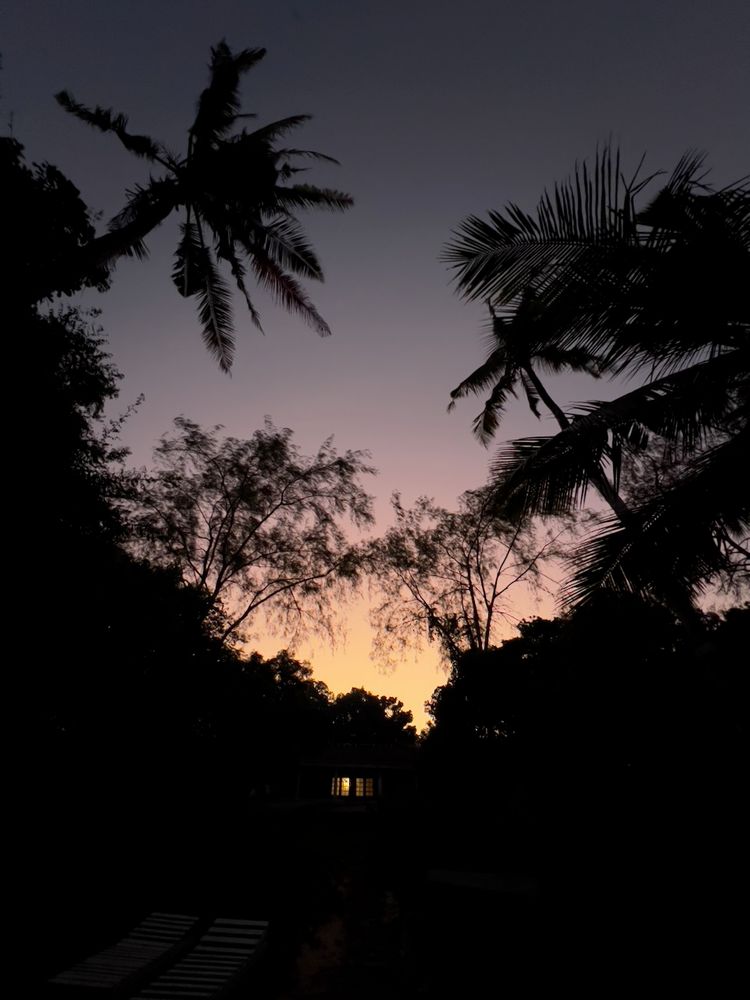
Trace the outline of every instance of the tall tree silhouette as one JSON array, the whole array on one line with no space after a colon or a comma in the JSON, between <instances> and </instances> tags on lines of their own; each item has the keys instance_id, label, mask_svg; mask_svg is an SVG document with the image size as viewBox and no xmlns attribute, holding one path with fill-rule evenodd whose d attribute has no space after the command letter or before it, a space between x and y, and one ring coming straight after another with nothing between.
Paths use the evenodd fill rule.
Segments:
<instances>
[{"instance_id":1,"label":"tall tree silhouette","mask_svg":"<svg viewBox=\"0 0 750 1000\"><path fill-rule=\"evenodd\" d=\"M534 216L512 204L486 221L472 216L463 223L445 254L457 273L458 289L468 299L486 298L512 329L524 317L530 356L549 345L562 351L583 351L608 375L641 378L642 385L611 402L594 401L564 414L566 423L555 436L521 439L502 448L493 468L499 503L516 512L561 513L584 503L589 485L599 489L604 476L614 492L634 459L658 441L668 466L677 472L649 498L615 511L617 516L576 555L577 571L565 594L571 602L587 600L601 587L660 597L677 607L694 598L736 557L750 559L746 539L750 509L750 490L732 471L747 453L750 386L750 306L746 281L750 268L750 194L744 181L716 191L707 184L700 154L686 154L651 202L641 211L636 200L652 178L623 180L619 155L605 148L590 171L585 163L576 169L572 179L544 194Z\"/></svg>"},{"instance_id":2,"label":"tall tree silhouette","mask_svg":"<svg viewBox=\"0 0 750 1000\"><path fill-rule=\"evenodd\" d=\"M359 578L361 558L359 548L347 539L343 521L347 517L356 528L372 522L371 501L359 478L375 471L365 463L366 453L351 450L339 455L329 437L312 456L304 456L293 442L291 429L276 429L269 420L247 440L220 436L221 426L206 430L184 417L175 419L175 433L163 436L155 450L156 469L140 479L140 490L129 500L134 552L156 565L177 568L185 584L194 586L207 595L209 609L220 611L225 618L220 632L224 640L236 635L245 622L262 612L287 626L332 631L330 597L341 596Z\"/></svg>"},{"instance_id":3,"label":"tall tree silhouette","mask_svg":"<svg viewBox=\"0 0 750 1000\"><path fill-rule=\"evenodd\" d=\"M181 295L196 298L206 346L225 372L231 368L234 345L230 289L218 265L225 264L247 303L253 323L260 328L260 317L245 284L247 270L284 307L301 315L321 336L331 331L296 278L323 280L322 267L295 214L298 209L319 208L342 210L351 206L352 198L343 192L292 181L305 158L336 163L332 158L310 150L281 147L276 142L311 117L305 114L287 117L249 132L239 124L254 115L241 113L239 90L242 76L265 56L265 48L246 49L233 53L224 40L211 50L209 84L199 98L196 116L189 130L186 154L180 156L148 136L130 133L126 116L98 106L92 109L79 103L66 90L57 94L58 103L68 112L100 131L114 134L128 151L161 169L162 173L129 192L126 206L109 223L109 232L90 241L73 259L56 261L56 266L73 275L108 267L124 255L142 258L147 254L143 239L175 210L184 211L172 278ZM36 297L45 298L59 287L59 277L46 276L41 277Z\"/></svg>"}]
</instances>

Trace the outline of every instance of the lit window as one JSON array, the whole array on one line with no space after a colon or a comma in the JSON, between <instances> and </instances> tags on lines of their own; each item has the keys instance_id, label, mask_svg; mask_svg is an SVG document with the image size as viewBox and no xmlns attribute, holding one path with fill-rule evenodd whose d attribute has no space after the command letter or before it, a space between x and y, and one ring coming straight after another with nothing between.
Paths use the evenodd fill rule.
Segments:
<instances>
[{"instance_id":1,"label":"lit window","mask_svg":"<svg viewBox=\"0 0 750 1000\"><path fill-rule=\"evenodd\" d=\"M372 797L374 794L374 778L355 778L355 795L358 797Z\"/></svg>"},{"instance_id":2,"label":"lit window","mask_svg":"<svg viewBox=\"0 0 750 1000\"><path fill-rule=\"evenodd\" d=\"M331 785L331 794L334 796L348 796L350 793L350 784L351 782L349 777L333 777Z\"/></svg>"}]
</instances>

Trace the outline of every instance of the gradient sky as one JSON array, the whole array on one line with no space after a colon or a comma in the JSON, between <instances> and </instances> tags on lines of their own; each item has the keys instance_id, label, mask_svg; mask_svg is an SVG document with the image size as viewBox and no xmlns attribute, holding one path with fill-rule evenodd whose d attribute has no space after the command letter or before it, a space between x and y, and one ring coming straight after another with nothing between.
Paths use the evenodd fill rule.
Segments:
<instances>
[{"instance_id":1,"label":"gradient sky","mask_svg":"<svg viewBox=\"0 0 750 1000\"><path fill-rule=\"evenodd\" d=\"M716 184L735 180L750 170L750 5L744 0L463 0L459 3L418 0L302 0L255 3L244 0L127 0L17 0L0 8L1 89L0 123L26 146L28 159L55 162L79 187L86 202L107 218L122 206L124 190L148 174L113 140L66 116L52 99L64 87L85 103L110 106L129 114L131 127L180 149L206 76L209 47L224 36L232 48L266 46L267 58L245 78L245 109L258 112L260 123L305 111L315 116L293 142L338 157L342 167L316 166L310 181L351 191L357 204L348 214L305 217L305 224L325 266L327 284L309 289L335 334L326 341L258 295L267 336L259 335L237 303L237 351L232 378L221 375L203 348L193 306L179 298L169 279L177 222L170 221L150 239L151 261L119 263L111 291L95 300L116 363L124 374L120 410L143 392L146 399L123 433L136 464L148 463L152 445L177 414L248 437L269 414L277 425L289 426L307 453L332 433L339 448L368 448L380 475L372 483L381 528L388 523L388 496L398 488L407 504L423 493L450 507L461 492L484 482L490 454L471 438L470 422L480 403L470 400L447 415L448 391L483 360L482 309L458 302L438 254L461 218L513 201L531 209L542 190L611 136L632 165L646 152L648 169L668 168L689 148L706 149ZM349 640L333 653L320 642L298 650L335 691L358 685L401 697L422 723L422 704L442 678L430 653L410 659L388 676L371 663L364 611L352 611ZM613 388L564 378L553 388L562 401L611 395ZM501 430L501 438L539 432L519 401ZM283 637L262 637L257 645L266 654L284 645Z\"/></svg>"}]
</instances>

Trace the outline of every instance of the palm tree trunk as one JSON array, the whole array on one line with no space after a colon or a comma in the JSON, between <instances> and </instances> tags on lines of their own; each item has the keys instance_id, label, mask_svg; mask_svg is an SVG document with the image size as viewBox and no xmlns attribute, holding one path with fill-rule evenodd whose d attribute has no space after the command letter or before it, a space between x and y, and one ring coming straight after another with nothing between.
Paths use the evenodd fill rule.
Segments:
<instances>
[{"instance_id":1,"label":"palm tree trunk","mask_svg":"<svg viewBox=\"0 0 750 1000\"><path fill-rule=\"evenodd\" d=\"M597 467L591 471L590 477L592 482L602 498L610 507L622 524L627 523L629 516L629 509L619 494L605 476L601 469ZM570 424L568 417L557 403L549 394L530 363L523 366L523 370L533 385L542 400L555 418L561 430L568 428Z\"/></svg>"},{"instance_id":2,"label":"palm tree trunk","mask_svg":"<svg viewBox=\"0 0 750 1000\"><path fill-rule=\"evenodd\" d=\"M689 635L697 641L703 636L699 612L687 598L680 592L664 595L664 602L680 621L687 630ZM606 478L600 468L593 470L590 477L600 495L610 507L622 524L630 522L630 511L618 493ZM570 426L570 422L565 413L549 394L529 363L522 368L533 384L540 397L555 418L561 430Z\"/></svg>"}]
</instances>

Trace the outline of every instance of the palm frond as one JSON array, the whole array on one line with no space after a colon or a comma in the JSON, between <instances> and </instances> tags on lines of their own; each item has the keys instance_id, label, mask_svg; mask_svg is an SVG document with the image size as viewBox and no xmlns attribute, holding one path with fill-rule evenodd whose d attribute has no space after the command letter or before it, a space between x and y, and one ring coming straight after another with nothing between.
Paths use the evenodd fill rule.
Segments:
<instances>
[{"instance_id":1,"label":"palm frond","mask_svg":"<svg viewBox=\"0 0 750 1000\"><path fill-rule=\"evenodd\" d=\"M203 254L203 250L198 233L197 226L194 222L185 222L180 225L181 236L175 254L175 261L172 273L172 280L179 293L184 297L191 297L198 291L202 284L203 272L200 261Z\"/></svg>"},{"instance_id":2,"label":"palm frond","mask_svg":"<svg viewBox=\"0 0 750 1000\"><path fill-rule=\"evenodd\" d=\"M342 211L351 207L354 203L351 196L335 189L323 188L305 184L301 184L288 187L277 186L274 193L277 206L286 211L302 208L325 208Z\"/></svg>"},{"instance_id":3,"label":"palm frond","mask_svg":"<svg viewBox=\"0 0 750 1000\"><path fill-rule=\"evenodd\" d=\"M329 336L332 331L307 296L304 290L294 278L285 272L281 266L267 253L265 247L259 244L246 246L250 265L259 283L267 289L281 305L291 312L297 313L314 329L322 336Z\"/></svg>"},{"instance_id":4,"label":"palm frond","mask_svg":"<svg viewBox=\"0 0 750 1000\"><path fill-rule=\"evenodd\" d=\"M310 158L318 161L330 163L334 165L340 166L340 161L333 157L316 151L303 149L289 148L275 150L275 156L279 159L286 159L298 157L305 158Z\"/></svg>"},{"instance_id":5,"label":"palm frond","mask_svg":"<svg viewBox=\"0 0 750 1000\"><path fill-rule=\"evenodd\" d=\"M211 49L210 82L199 98L196 117L190 131L192 136L198 143L209 144L223 138L234 125L240 112L239 87L241 76L262 60L266 53L265 48L244 49L234 54L224 40Z\"/></svg>"},{"instance_id":6,"label":"palm frond","mask_svg":"<svg viewBox=\"0 0 750 1000\"><path fill-rule=\"evenodd\" d=\"M575 409L580 416L575 421L578 433L585 434L590 427L607 430L628 441L634 426L638 425L666 440L684 455L692 453L703 445L712 431L722 426L736 409L736 392L747 391L750 384L750 350L746 349L721 354L644 385L609 402L592 402L578 405Z\"/></svg>"},{"instance_id":7,"label":"palm frond","mask_svg":"<svg viewBox=\"0 0 750 1000\"><path fill-rule=\"evenodd\" d=\"M108 232L95 238L82 247L71 264L73 271L84 274L93 269L110 267L114 261L123 256L132 256L142 259L149 255L143 239L170 214L175 204L175 183L172 177L151 182L148 186L128 193L129 201L124 210L111 220Z\"/></svg>"},{"instance_id":8,"label":"palm frond","mask_svg":"<svg viewBox=\"0 0 750 1000\"><path fill-rule=\"evenodd\" d=\"M534 364L555 372L564 370L583 371L598 376L601 368L598 358L579 348L566 349L545 342L545 327L540 327L536 297L530 292L522 297L514 312L507 316L497 313L492 307L489 336L490 352L486 361L451 392L450 410L457 399L471 392L478 393L491 386L498 378L507 386L519 382L533 415L540 417L539 405L543 397L546 404L554 409L554 404L532 373ZM507 388L502 395L502 406L496 406L492 398L488 400L486 412L475 419L473 426L474 432L485 445L497 428L508 392Z\"/></svg>"},{"instance_id":9,"label":"palm frond","mask_svg":"<svg viewBox=\"0 0 750 1000\"><path fill-rule=\"evenodd\" d=\"M501 373L505 373L508 361L508 355L505 347L501 346L493 349L489 354L485 362L481 365L450 392L451 401L450 408L454 406L457 399L466 397L471 393L478 394L486 390L495 383Z\"/></svg>"},{"instance_id":10,"label":"palm frond","mask_svg":"<svg viewBox=\"0 0 750 1000\"><path fill-rule=\"evenodd\" d=\"M175 255L175 264L172 275L175 284L181 295L197 298L200 318L203 325L203 340L210 353L216 358L222 371L227 372L231 370L234 347L234 341L230 291L220 274L210 249L206 246L200 222L181 224L181 237Z\"/></svg>"},{"instance_id":11,"label":"palm frond","mask_svg":"<svg viewBox=\"0 0 750 1000\"><path fill-rule=\"evenodd\" d=\"M710 581L726 569L726 554L722 546L722 539L746 536L750 519L750 497L738 469L746 460L750 443L750 432L746 427L742 432L697 456L683 471L671 488L640 506L625 525L610 522L578 552L574 560L575 573L563 590L562 600L567 606L586 603L602 590L627 591L675 604L681 600L692 600L705 590Z\"/></svg>"},{"instance_id":12,"label":"palm frond","mask_svg":"<svg viewBox=\"0 0 750 1000\"><path fill-rule=\"evenodd\" d=\"M520 369L520 379L529 407L531 411L537 419L541 418L539 406L541 398L536 387L524 370Z\"/></svg>"},{"instance_id":13,"label":"palm frond","mask_svg":"<svg viewBox=\"0 0 750 1000\"><path fill-rule=\"evenodd\" d=\"M596 485L605 461L612 463L615 479L619 474L619 464L623 453L643 451L653 433L662 438L683 456L695 452L706 442L712 430L721 428L736 407L735 393L748 391L750 379L750 353L737 351L719 356L626 393L612 401L581 404L565 429L554 436L527 438L510 442L501 448L493 466L493 473L501 498L514 510L549 514L567 511L584 503L589 485Z\"/></svg>"},{"instance_id":14,"label":"palm frond","mask_svg":"<svg viewBox=\"0 0 750 1000\"><path fill-rule=\"evenodd\" d=\"M659 233L669 227L668 222L670 211L688 196L693 195L697 187L704 187L703 182L710 171L702 169L707 155L700 151L688 150L680 159L671 174L667 182L638 214L637 219L639 224L654 228Z\"/></svg>"},{"instance_id":15,"label":"palm frond","mask_svg":"<svg viewBox=\"0 0 750 1000\"><path fill-rule=\"evenodd\" d=\"M625 295L618 328L613 328L612 359L634 373L648 366L660 375L684 366L707 352L739 346L750 330L750 317L746 292L746 276L750 271L750 193L746 183L738 183L715 193L702 180L700 156L685 157L669 184L659 192L639 218L644 240Z\"/></svg>"},{"instance_id":16,"label":"palm frond","mask_svg":"<svg viewBox=\"0 0 750 1000\"><path fill-rule=\"evenodd\" d=\"M235 251L233 246L230 242L228 246L222 246L219 252L219 256L228 262L233 276L238 289L244 297L246 303L254 326L262 333L264 332L262 326L259 313L251 299L244 280L246 271Z\"/></svg>"},{"instance_id":17,"label":"palm frond","mask_svg":"<svg viewBox=\"0 0 750 1000\"><path fill-rule=\"evenodd\" d=\"M127 202L123 209L110 220L108 227L113 243L118 248L113 256L134 256L139 259L144 259L149 253L142 239L160 224L179 203L178 189L173 177L158 179L151 179L147 186L138 185L133 189L126 192Z\"/></svg>"},{"instance_id":18,"label":"palm frond","mask_svg":"<svg viewBox=\"0 0 750 1000\"><path fill-rule=\"evenodd\" d=\"M603 364L600 359L582 348L571 348L567 349L550 344L546 344L534 350L533 358L542 368L552 373L559 373L565 371L583 372L597 378L603 374Z\"/></svg>"},{"instance_id":19,"label":"palm frond","mask_svg":"<svg viewBox=\"0 0 750 1000\"><path fill-rule=\"evenodd\" d=\"M597 153L591 169L585 161L576 167L572 178L544 193L534 213L527 213L514 203L508 204L503 212L489 211L488 221L473 215L461 223L444 251L443 258L455 272L458 293L469 300L484 299L503 304L517 298L541 270L571 266L584 255L591 256L592 245L597 248L616 247L637 239L633 201L634 195L647 181L638 182L636 174L627 183L622 180L619 152L607 147Z\"/></svg>"},{"instance_id":20,"label":"palm frond","mask_svg":"<svg viewBox=\"0 0 750 1000\"><path fill-rule=\"evenodd\" d=\"M308 114L298 114L275 121L237 138L241 141L250 141L263 144L267 146L277 138L311 120L312 116Z\"/></svg>"},{"instance_id":21,"label":"palm frond","mask_svg":"<svg viewBox=\"0 0 750 1000\"><path fill-rule=\"evenodd\" d=\"M654 271L661 258L661 249L651 245L637 219L636 197L654 176L638 179L638 171L626 182L620 178L618 155L607 148L597 156L590 172L585 162L577 168L572 179L545 193L535 213L527 213L512 203L501 212L489 212L487 219L474 216L464 221L442 257L454 271L459 293L467 299L484 298L515 323L530 296L533 301L533 337L538 346L548 342L566 350L579 349L597 357L599 365L615 374L637 370L639 365L652 361L658 342L653 340L654 302L649 290L656 283ZM652 339L638 333L652 327ZM668 333L662 321L663 335Z\"/></svg>"},{"instance_id":22,"label":"palm frond","mask_svg":"<svg viewBox=\"0 0 750 1000\"><path fill-rule=\"evenodd\" d=\"M306 172L310 168L294 167L290 164L285 162L279 162L277 168L277 180L284 181L288 181L300 173Z\"/></svg>"},{"instance_id":23,"label":"palm frond","mask_svg":"<svg viewBox=\"0 0 750 1000\"><path fill-rule=\"evenodd\" d=\"M496 381L482 411L474 420L472 425L473 433L483 445L487 446L495 433L509 396L516 395L515 385L516 379L516 372L511 370Z\"/></svg>"},{"instance_id":24,"label":"palm frond","mask_svg":"<svg viewBox=\"0 0 750 1000\"><path fill-rule=\"evenodd\" d=\"M257 234L264 244L266 251L281 267L305 278L322 281L324 276L321 265L313 248L307 239L300 224L292 218L282 218L257 229Z\"/></svg>"},{"instance_id":25,"label":"palm frond","mask_svg":"<svg viewBox=\"0 0 750 1000\"><path fill-rule=\"evenodd\" d=\"M127 131L128 119L125 115L97 105L93 110L76 101L69 92L62 90L54 96L57 102L69 113L100 131L114 133L128 151L140 157L168 166L174 159L162 145L145 135L133 134Z\"/></svg>"},{"instance_id":26,"label":"palm frond","mask_svg":"<svg viewBox=\"0 0 750 1000\"><path fill-rule=\"evenodd\" d=\"M566 513L583 505L593 479L601 473L602 465L607 453L608 442L606 432L579 437L571 433L575 423L570 428L553 437L539 436L516 439L501 447L492 465L492 478L496 485L498 506L512 517L532 513L555 515Z\"/></svg>"}]
</instances>

